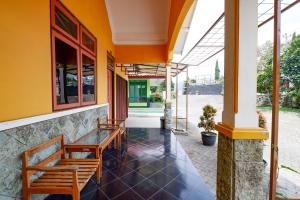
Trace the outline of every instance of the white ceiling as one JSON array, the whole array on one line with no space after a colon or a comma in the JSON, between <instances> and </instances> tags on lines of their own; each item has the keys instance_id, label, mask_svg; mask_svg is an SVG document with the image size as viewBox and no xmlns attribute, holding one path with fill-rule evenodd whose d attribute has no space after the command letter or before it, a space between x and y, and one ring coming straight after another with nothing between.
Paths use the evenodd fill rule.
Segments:
<instances>
[{"instance_id":1,"label":"white ceiling","mask_svg":"<svg viewBox=\"0 0 300 200\"><path fill-rule=\"evenodd\" d=\"M168 30L170 10L170 0L105 0L109 18L110 24L112 31L113 40L114 44L165 44L168 39Z\"/></svg>"}]
</instances>

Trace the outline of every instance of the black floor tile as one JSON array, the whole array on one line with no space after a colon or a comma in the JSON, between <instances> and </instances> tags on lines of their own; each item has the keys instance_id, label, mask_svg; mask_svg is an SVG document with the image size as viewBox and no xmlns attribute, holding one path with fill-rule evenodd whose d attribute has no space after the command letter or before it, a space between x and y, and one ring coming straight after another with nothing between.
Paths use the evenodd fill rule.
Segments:
<instances>
[{"instance_id":1,"label":"black floor tile","mask_svg":"<svg viewBox=\"0 0 300 200\"><path fill-rule=\"evenodd\" d=\"M158 170L161 170L169 165L169 164L171 164L166 161L161 159L157 159L159 160L156 160L152 162L149 163L150 166Z\"/></svg>"},{"instance_id":2,"label":"black floor tile","mask_svg":"<svg viewBox=\"0 0 300 200\"><path fill-rule=\"evenodd\" d=\"M126 167L130 168L134 170L135 170L144 166L148 164L150 161L137 159L138 160L134 160L126 163Z\"/></svg>"},{"instance_id":3,"label":"black floor tile","mask_svg":"<svg viewBox=\"0 0 300 200\"><path fill-rule=\"evenodd\" d=\"M146 199L150 198L153 194L157 192L160 188L149 180L146 180L142 182L132 188L132 189L144 198Z\"/></svg>"},{"instance_id":4,"label":"black floor tile","mask_svg":"<svg viewBox=\"0 0 300 200\"><path fill-rule=\"evenodd\" d=\"M142 167L137 169L136 171L138 172L145 177L148 177L152 175L157 172L158 172L158 170L154 168L149 165L146 165Z\"/></svg>"},{"instance_id":5,"label":"black floor tile","mask_svg":"<svg viewBox=\"0 0 300 200\"><path fill-rule=\"evenodd\" d=\"M162 188L168 184L173 180L173 178L162 173L163 172L159 172L157 173L156 173L149 177L148 179L158 186Z\"/></svg>"},{"instance_id":6,"label":"black floor tile","mask_svg":"<svg viewBox=\"0 0 300 200\"><path fill-rule=\"evenodd\" d=\"M138 173L139 172L133 171L135 172L132 172L122 177L121 180L129 186L132 187L145 180L146 178Z\"/></svg>"},{"instance_id":7,"label":"black floor tile","mask_svg":"<svg viewBox=\"0 0 300 200\"><path fill-rule=\"evenodd\" d=\"M123 193L115 198L113 199L116 200L143 200L143 198L138 194L134 192L134 191L130 189L130 190L127 191Z\"/></svg>"},{"instance_id":8,"label":"black floor tile","mask_svg":"<svg viewBox=\"0 0 300 200\"><path fill-rule=\"evenodd\" d=\"M181 173L179 168L173 165L170 165L166 167L161 170L161 172L169 176L174 178L178 176Z\"/></svg>"},{"instance_id":9,"label":"black floor tile","mask_svg":"<svg viewBox=\"0 0 300 200\"><path fill-rule=\"evenodd\" d=\"M210 192L197 190L193 190L187 195L186 199L189 200L187 199L193 200L191 199L202 200L214 200L215 198Z\"/></svg>"},{"instance_id":10,"label":"black floor tile","mask_svg":"<svg viewBox=\"0 0 300 200\"><path fill-rule=\"evenodd\" d=\"M193 190L193 188L185 185L179 182L173 181L172 182L165 186L163 189L170 193L174 196L180 199L187 199L187 197Z\"/></svg>"},{"instance_id":11,"label":"black floor tile","mask_svg":"<svg viewBox=\"0 0 300 200\"><path fill-rule=\"evenodd\" d=\"M103 186L101 186L101 190L104 192L107 197L112 198L113 198L124 192L129 189L129 187L119 179L117 180L116 180L110 183Z\"/></svg>"},{"instance_id":12,"label":"black floor tile","mask_svg":"<svg viewBox=\"0 0 300 200\"><path fill-rule=\"evenodd\" d=\"M118 168L110 169L108 170L116 176L119 177L121 177L133 171L133 170L123 165L119 166Z\"/></svg>"},{"instance_id":13,"label":"black floor tile","mask_svg":"<svg viewBox=\"0 0 300 200\"><path fill-rule=\"evenodd\" d=\"M94 190L96 191L91 192L84 196L80 196L82 197L79 199L84 200L109 200L109 198L105 195L103 191L99 190Z\"/></svg>"},{"instance_id":14,"label":"black floor tile","mask_svg":"<svg viewBox=\"0 0 300 200\"><path fill-rule=\"evenodd\" d=\"M161 189L161 190L154 194L150 199L151 200L178 200L177 198L168 192L164 190Z\"/></svg>"},{"instance_id":15,"label":"black floor tile","mask_svg":"<svg viewBox=\"0 0 300 200\"><path fill-rule=\"evenodd\" d=\"M103 170L101 179L100 180L100 185L102 186L111 182L117 179L117 176L116 176L111 172L108 170Z\"/></svg>"},{"instance_id":16,"label":"black floor tile","mask_svg":"<svg viewBox=\"0 0 300 200\"><path fill-rule=\"evenodd\" d=\"M209 189L200 176L185 152L174 136L170 131L161 129L131 128L128 131L128 138L122 137L122 145L120 150L109 148L105 149L102 155L103 161L103 174L99 184L97 184L95 176L93 176L81 193L81 199L86 200L118 199L131 200L149 199L156 200L174 200L178 199L197 200L210 200L214 199L213 195L209 191ZM69 195L52 195L46 198L48 200L70 200L73 198Z\"/></svg>"}]
</instances>

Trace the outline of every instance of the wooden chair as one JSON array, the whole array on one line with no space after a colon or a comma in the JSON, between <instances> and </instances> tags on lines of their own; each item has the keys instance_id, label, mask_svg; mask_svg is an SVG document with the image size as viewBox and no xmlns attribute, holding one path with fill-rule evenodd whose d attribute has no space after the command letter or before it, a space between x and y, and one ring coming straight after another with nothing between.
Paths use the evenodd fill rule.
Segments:
<instances>
[{"instance_id":1,"label":"wooden chair","mask_svg":"<svg viewBox=\"0 0 300 200\"><path fill-rule=\"evenodd\" d=\"M58 136L43 144L39 145L24 152L23 157L22 171L23 185L23 200L30 200L30 194L71 194L74 200L80 200L80 191L82 190L94 173L96 173L97 181L100 181L102 166L102 159L99 155L101 151L99 145L64 145L64 136L62 135ZM32 166L29 166L29 159L32 155L37 153L46 148L57 143L60 143L60 149L45 159ZM66 155L69 150L73 152L93 152L96 154L96 158L67 158ZM31 176L37 172L42 172L42 175L35 180L31 181ZM59 161L52 166L47 166L52 162L59 158Z\"/></svg>"}]
</instances>

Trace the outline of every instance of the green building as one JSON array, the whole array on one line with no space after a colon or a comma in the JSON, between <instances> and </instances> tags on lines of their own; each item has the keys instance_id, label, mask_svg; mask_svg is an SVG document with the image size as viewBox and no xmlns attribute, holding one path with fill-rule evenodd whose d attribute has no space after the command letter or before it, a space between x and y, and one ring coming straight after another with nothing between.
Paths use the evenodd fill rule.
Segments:
<instances>
[{"instance_id":1,"label":"green building","mask_svg":"<svg viewBox=\"0 0 300 200\"><path fill-rule=\"evenodd\" d=\"M129 107L149 107L150 89L150 79L129 79L128 89Z\"/></svg>"}]
</instances>

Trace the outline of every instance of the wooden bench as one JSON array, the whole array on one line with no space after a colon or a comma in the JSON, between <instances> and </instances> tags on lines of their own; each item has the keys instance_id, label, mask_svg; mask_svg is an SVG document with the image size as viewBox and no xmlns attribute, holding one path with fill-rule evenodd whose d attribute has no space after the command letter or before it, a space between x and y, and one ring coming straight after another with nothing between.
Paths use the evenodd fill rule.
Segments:
<instances>
[{"instance_id":1,"label":"wooden bench","mask_svg":"<svg viewBox=\"0 0 300 200\"><path fill-rule=\"evenodd\" d=\"M109 128L120 128L120 134L122 135L126 135L127 131L126 130L125 120L117 119L109 119L108 115L107 117L106 115L106 119L105 123L102 123L100 118L98 118L98 128L106 127Z\"/></svg>"},{"instance_id":2,"label":"wooden bench","mask_svg":"<svg viewBox=\"0 0 300 200\"><path fill-rule=\"evenodd\" d=\"M74 200L80 200L80 192L84 187L92 176L96 173L97 181L100 182L101 172L101 158L99 154L101 151L99 145L68 145L64 144L64 136L63 135L58 136L43 144L39 145L24 152L23 157L22 171L23 185L23 199L30 199L30 194L71 194ZM29 166L29 160L31 156L59 142L60 146L56 152L33 166ZM66 156L69 151L75 152L94 152L97 158L69 158ZM30 177L38 172L43 172L36 180L31 181ZM55 165L49 166L49 164L57 159L59 160Z\"/></svg>"}]
</instances>

